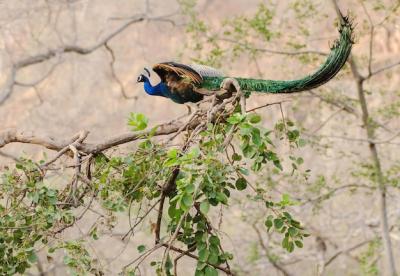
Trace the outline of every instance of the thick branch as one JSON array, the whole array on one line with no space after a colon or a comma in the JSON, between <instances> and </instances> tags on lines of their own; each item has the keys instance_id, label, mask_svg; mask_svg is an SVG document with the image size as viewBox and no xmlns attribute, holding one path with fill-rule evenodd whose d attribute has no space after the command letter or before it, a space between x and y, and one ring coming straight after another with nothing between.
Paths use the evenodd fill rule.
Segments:
<instances>
[{"instance_id":1,"label":"thick branch","mask_svg":"<svg viewBox=\"0 0 400 276\"><path fill-rule=\"evenodd\" d=\"M180 123L166 123L156 127L156 130L151 129L149 130L123 134L114 137L99 143L83 143L76 148L79 150L87 154L100 152L116 146L140 139L149 134L152 133L153 136L158 136L167 135L176 132L184 124ZM0 148L1 148L10 143L25 143L39 145L51 150L59 151L71 144L78 138L76 135L67 140L62 140L49 136L37 135L32 132L28 132L13 130L9 130L4 132L0 133ZM195 121L187 125L188 129L192 129L200 123L199 121Z\"/></svg>"}]
</instances>

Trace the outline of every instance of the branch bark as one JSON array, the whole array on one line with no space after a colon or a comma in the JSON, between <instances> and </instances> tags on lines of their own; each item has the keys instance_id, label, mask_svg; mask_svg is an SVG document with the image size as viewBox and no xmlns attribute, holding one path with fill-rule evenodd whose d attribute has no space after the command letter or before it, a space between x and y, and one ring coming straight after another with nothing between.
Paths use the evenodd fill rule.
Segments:
<instances>
[{"instance_id":1,"label":"branch bark","mask_svg":"<svg viewBox=\"0 0 400 276\"><path fill-rule=\"evenodd\" d=\"M154 128L149 130L123 134L119 135L98 143L82 143L76 147L78 150L86 154L94 154L111 148L116 146L137 140L151 133L152 135L157 136L167 135L176 132L184 124L180 123L169 122L164 124L159 125ZM50 150L59 151L68 146L78 139L79 134L74 136L67 140L61 140L51 136L39 135L31 132L20 131L13 129L0 133L0 149L10 143L25 143L39 145L44 147ZM199 121L194 121L188 124L188 129L192 129L200 123Z\"/></svg>"}]
</instances>

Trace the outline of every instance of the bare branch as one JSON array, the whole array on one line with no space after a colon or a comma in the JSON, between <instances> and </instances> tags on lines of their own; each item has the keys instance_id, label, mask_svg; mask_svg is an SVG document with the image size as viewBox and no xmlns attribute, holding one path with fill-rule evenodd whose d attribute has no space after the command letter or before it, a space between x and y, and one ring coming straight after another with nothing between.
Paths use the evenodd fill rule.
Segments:
<instances>
[{"instance_id":1,"label":"bare branch","mask_svg":"<svg viewBox=\"0 0 400 276\"><path fill-rule=\"evenodd\" d=\"M363 246L374 240L375 239L370 239L356 244L352 246L348 247L344 249L342 249L333 254L325 263L325 267L332 263L336 258L343 254L346 254Z\"/></svg>"},{"instance_id":2,"label":"bare branch","mask_svg":"<svg viewBox=\"0 0 400 276\"><path fill-rule=\"evenodd\" d=\"M51 66L51 67L43 76L36 80L32 82L28 83L21 82L17 80L15 80L15 85L26 87L30 87L35 86L39 84L45 80L47 78L54 72L57 67L61 62L59 59L56 63Z\"/></svg>"},{"instance_id":3,"label":"bare branch","mask_svg":"<svg viewBox=\"0 0 400 276\"><path fill-rule=\"evenodd\" d=\"M371 75L372 73L372 69L373 49L373 44L375 27L373 23L372 19L368 11L365 6L364 1L360 1L360 3L368 19L368 20L370 27L369 49L368 66L368 75L367 77Z\"/></svg>"},{"instance_id":4,"label":"bare branch","mask_svg":"<svg viewBox=\"0 0 400 276\"><path fill-rule=\"evenodd\" d=\"M361 184L348 184L346 185L341 186L334 188L333 188L326 193L318 196L314 198L310 199L307 200L301 203L300 206L304 205L308 203L313 203L318 202L322 200L330 197L340 190L353 189L361 188L370 190L374 190L376 188L367 185Z\"/></svg>"},{"instance_id":5,"label":"bare branch","mask_svg":"<svg viewBox=\"0 0 400 276\"><path fill-rule=\"evenodd\" d=\"M123 98L128 99L134 98L136 97L131 97L127 95L123 84L117 75L115 71L115 69L114 65L116 60L114 51L113 50L109 45L110 44L106 43L104 44L105 48L110 55L111 56L110 67L112 76L118 84L120 88Z\"/></svg>"},{"instance_id":6,"label":"bare branch","mask_svg":"<svg viewBox=\"0 0 400 276\"><path fill-rule=\"evenodd\" d=\"M17 69L14 64L14 66L12 66L10 72L11 70L7 83L6 81L5 87L2 94L0 94L0 105L4 102L9 98L13 91L13 88L15 84L15 78L17 70Z\"/></svg>"},{"instance_id":7,"label":"bare branch","mask_svg":"<svg viewBox=\"0 0 400 276\"><path fill-rule=\"evenodd\" d=\"M151 133L155 136L167 135L178 131L182 124L183 123L166 123L149 130L123 134L106 140L97 144L85 143L78 145L77 149L85 154L96 153L103 151L116 146L140 139ZM49 136L37 135L32 132L28 132L13 130L8 130L0 133L0 148L1 148L10 143L25 143L39 145L51 150L60 151L72 144L77 138L77 134L68 140L62 140ZM188 124L188 129L192 129L199 124L199 121L195 121Z\"/></svg>"},{"instance_id":8,"label":"bare branch","mask_svg":"<svg viewBox=\"0 0 400 276\"><path fill-rule=\"evenodd\" d=\"M379 69L376 69L378 70L372 72L371 75L368 76L368 79L371 78L371 77L386 71L391 69L395 67L400 65L400 60L396 62L386 66Z\"/></svg>"},{"instance_id":9,"label":"bare branch","mask_svg":"<svg viewBox=\"0 0 400 276\"><path fill-rule=\"evenodd\" d=\"M16 63L15 65L18 69L43 62L52 58L61 53L74 53L78 54L85 55L89 54L98 49L122 32L130 26L135 23L141 22L145 20L146 16L142 14L139 14L128 21L105 37L99 42L89 47L84 47L73 45L66 45L54 50L50 50L46 53L31 57L27 58Z\"/></svg>"},{"instance_id":10,"label":"bare branch","mask_svg":"<svg viewBox=\"0 0 400 276\"><path fill-rule=\"evenodd\" d=\"M258 228L256 224L252 224L252 227L255 231L257 235L258 239L260 245L267 257L270 263L279 271L285 276L288 276L293 275L288 271L286 270L282 264L281 264L271 256L270 251L266 244L264 242L261 232Z\"/></svg>"},{"instance_id":11,"label":"bare branch","mask_svg":"<svg viewBox=\"0 0 400 276\"><path fill-rule=\"evenodd\" d=\"M261 48L255 48L251 47L247 44L242 42L238 42L237 40L226 38L212 38L218 40L235 44L244 47L244 48L254 50L258 52L268 53L273 54L291 56L303 55L310 54L315 55L326 56L330 53L322 52L324 51L312 50L292 51L284 51L271 49Z\"/></svg>"},{"instance_id":12,"label":"bare branch","mask_svg":"<svg viewBox=\"0 0 400 276\"><path fill-rule=\"evenodd\" d=\"M337 115L344 110L343 108L341 109L339 109L334 112L325 120L317 127L310 133L315 134L319 131L332 119Z\"/></svg>"},{"instance_id":13,"label":"bare branch","mask_svg":"<svg viewBox=\"0 0 400 276\"><path fill-rule=\"evenodd\" d=\"M98 42L92 46L86 47L79 46L75 45L65 45L60 47L56 49L51 49L44 53L29 57L21 60L17 62L12 65L10 74L9 79L5 86L4 92L0 96L0 105L4 103L9 97L12 94L14 85L17 84L21 85L26 86L22 83L15 81L17 71L21 69L26 67L44 62L62 54L69 53L73 53L81 55L86 55L90 54L100 48L104 46L107 48L107 43L115 37L121 33L133 24L141 22L145 20L156 21L172 21L168 18L176 13L169 14L155 17L149 17L145 14L138 14L133 16L129 18L129 20L113 31ZM43 81L41 78L39 82Z\"/></svg>"}]
</instances>

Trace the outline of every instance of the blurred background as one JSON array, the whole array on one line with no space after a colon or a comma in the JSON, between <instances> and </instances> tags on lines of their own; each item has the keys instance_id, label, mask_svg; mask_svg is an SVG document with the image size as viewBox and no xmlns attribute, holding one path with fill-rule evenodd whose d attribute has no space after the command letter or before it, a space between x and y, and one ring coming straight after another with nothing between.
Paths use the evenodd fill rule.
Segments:
<instances>
[{"instance_id":1,"label":"blurred background","mask_svg":"<svg viewBox=\"0 0 400 276\"><path fill-rule=\"evenodd\" d=\"M127 119L130 112L145 113L152 125L172 120L186 113L186 108L167 99L147 96L136 79L144 68L163 61L200 62L219 67L226 75L270 79L295 79L310 73L320 66L337 36L337 16L332 1L315 0L260 1L220 0L181 1L171 0L35 0L0 0L0 131L12 128L61 138L70 137L81 130L90 130L88 141L94 142L128 131ZM258 111L268 129L284 116L295 122L308 142L301 150L290 149L283 140L278 146L281 154L296 153L304 158L303 173L278 177L271 172L264 172L256 178L259 184L268 186L274 194L288 193L301 203L291 208L311 234L304 247L290 254L280 248L279 241L265 231L262 212L254 205L245 200L245 195L237 195L231 207L224 210L222 229L225 234L224 243L234 254L233 266L240 275L389 275L387 249L381 239L381 216L380 193L374 180L370 147L361 109L356 76L348 64L336 78L321 88L295 95L251 95L248 104L249 108L284 100L281 106L272 106ZM399 199L400 151L400 28L400 2L396 0L343 0L337 2L344 13L349 12L355 23L355 41L352 60L359 73L367 77L362 88L374 127L373 141L377 148L387 191L387 214L394 258L400 261L400 203ZM90 248L108 275L115 275L137 255L136 247L147 239L151 242L150 220L128 243L121 241L121 234L129 228L122 213L106 236L91 242ZM43 148L31 145L12 144L0 149L0 166L12 164L20 155L40 159L44 153ZM40 257L41 268L32 268L33 275L63 275L67 273L62 261L50 260L43 253ZM90 225L90 217L79 223L79 227L62 234L64 238L84 237ZM181 275L192 274L191 263L189 259L181 269ZM141 275L154 275L152 268L144 262ZM250 25L254 18L265 23L264 27ZM159 81L153 73L153 85Z\"/></svg>"}]
</instances>

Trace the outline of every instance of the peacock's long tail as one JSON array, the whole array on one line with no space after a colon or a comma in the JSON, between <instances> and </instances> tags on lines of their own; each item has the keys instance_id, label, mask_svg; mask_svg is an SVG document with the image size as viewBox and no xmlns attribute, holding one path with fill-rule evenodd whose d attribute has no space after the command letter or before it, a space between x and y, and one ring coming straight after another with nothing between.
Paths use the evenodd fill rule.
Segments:
<instances>
[{"instance_id":1,"label":"peacock's long tail","mask_svg":"<svg viewBox=\"0 0 400 276\"><path fill-rule=\"evenodd\" d=\"M351 22L348 17L345 17L339 29L340 34L340 38L333 43L335 44L331 47L331 51L324 64L314 73L298 80L291 80L287 81L281 80L268 80L244 78L235 78L243 91L252 91L266 93L290 93L308 90L315 88L327 82L335 76L339 72L346 62L350 54L353 42L353 27ZM225 77L203 77L203 82L200 87L210 90L219 90L222 82Z\"/></svg>"}]
</instances>

